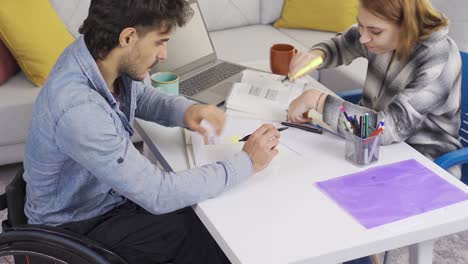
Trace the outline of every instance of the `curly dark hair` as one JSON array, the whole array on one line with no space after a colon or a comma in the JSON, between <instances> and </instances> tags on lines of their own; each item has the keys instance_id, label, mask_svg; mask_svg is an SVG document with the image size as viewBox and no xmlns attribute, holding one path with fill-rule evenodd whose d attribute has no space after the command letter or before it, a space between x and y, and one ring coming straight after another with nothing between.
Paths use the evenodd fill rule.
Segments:
<instances>
[{"instance_id":1,"label":"curly dark hair","mask_svg":"<svg viewBox=\"0 0 468 264\"><path fill-rule=\"evenodd\" d=\"M118 44L121 31L128 27L145 27L149 26L165 30L165 33L170 32L176 25L180 27L184 25L192 17L193 12L186 0L92 0L90 6L88 15L78 32L84 35L84 40L90 52L94 59L104 59L112 49L114 49Z\"/></svg>"}]
</instances>

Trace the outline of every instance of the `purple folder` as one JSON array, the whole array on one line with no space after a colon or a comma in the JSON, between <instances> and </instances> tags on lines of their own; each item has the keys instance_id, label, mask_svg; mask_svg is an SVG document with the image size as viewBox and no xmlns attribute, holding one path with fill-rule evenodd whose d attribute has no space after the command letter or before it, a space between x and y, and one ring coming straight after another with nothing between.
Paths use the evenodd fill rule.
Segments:
<instances>
[{"instance_id":1,"label":"purple folder","mask_svg":"<svg viewBox=\"0 0 468 264\"><path fill-rule=\"evenodd\" d=\"M411 159L391 164L371 168L360 172L321 182L317 182L318 187L326 193L365 227L371 228L443 207L468 199L468 194L448 182L415 160Z\"/></svg>"}]
</instances>

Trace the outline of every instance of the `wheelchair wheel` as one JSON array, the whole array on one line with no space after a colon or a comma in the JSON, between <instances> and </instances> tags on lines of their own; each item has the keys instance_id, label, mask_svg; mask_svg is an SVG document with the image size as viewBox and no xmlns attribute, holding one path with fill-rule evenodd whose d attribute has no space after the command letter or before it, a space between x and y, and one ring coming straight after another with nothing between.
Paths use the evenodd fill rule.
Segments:
<instances>
[{"instance_id":1,"label":"wheelchair wheel","mask_svg":"<svg viewBox=\"0 0 468 264\"><path fill-rule=\"evenodd\" d=\"M109 261L101 255L81 244L41 232L29 231L9 231L0 235L0 263L14 264L10 261L13 259L15 264L52 264L56 263L79 264L105 264L118 263L120 262Z\"/></svg>"}]
</instances>

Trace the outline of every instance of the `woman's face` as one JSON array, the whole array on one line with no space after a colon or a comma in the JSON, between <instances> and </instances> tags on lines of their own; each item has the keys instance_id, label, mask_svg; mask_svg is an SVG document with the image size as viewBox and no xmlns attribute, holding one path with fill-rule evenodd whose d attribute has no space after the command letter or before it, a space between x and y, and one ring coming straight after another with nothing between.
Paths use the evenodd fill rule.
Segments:
<instances>
[{"instance_id":1,"label":"woman's face","mask_svg":"<svg viewBox=\"0 0 468 264\"><path fill-rule=\"evenodd\" d=\"M359 41L366 46L369 52L376 54L383 54L392 51L396 49L399 41L400 30L398 26L391 22L382 18L375 16L361 5L359 5L358 9L358 13L357 20L359 27L360 37Z\"/></svg>"}]
</instances>

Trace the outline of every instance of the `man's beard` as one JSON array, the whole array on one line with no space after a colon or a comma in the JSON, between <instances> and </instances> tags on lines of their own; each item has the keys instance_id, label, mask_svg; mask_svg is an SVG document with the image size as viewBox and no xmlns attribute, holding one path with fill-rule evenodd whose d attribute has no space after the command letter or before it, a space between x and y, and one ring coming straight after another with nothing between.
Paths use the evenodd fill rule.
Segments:
<instances>
[{"instance_id":1,"label":"man's beard","mask_svg":"<svg viewBox=\"0 0 468 264\"><path fill-rule=\"evenodd\" d=\"M134 81L143 81L144 79L144 77L138 75L137 69L136 65L131 65L122 73L124 74L128 76L128 77Z\"/></svg>"},{"instance_id":2,"label":"man's beard","mask_svg":"<svg viewBox=\"0 0 468 264\"><path fill-rule=\"evenodd\" d=\"M135 48L126 56L121 60L119 67L119 75L126 75L131 79L135 81L143 81L145 78L145 76L139 76L139 71L138 73L139 65L139 61L141 57L139 50ZM148 72L152 69L158 64L159 60L157 58L154 63L147 69Z\"/></svg>"},{"instance_id":3,"label":"man's beard","mask_svg":"<svg viewBox=\"0 0 468 264\"><path fill-rule=\"evenodd\" d=\"M130 63L127 61L122 62L119 70L120 75L126 75L131 79L135 81L143 81L145 77L146 76L139 76L138 71L138 64ZM148 70L148 71L158 64L160 60L156 60Z\"/></svg>"}]
</instances>

